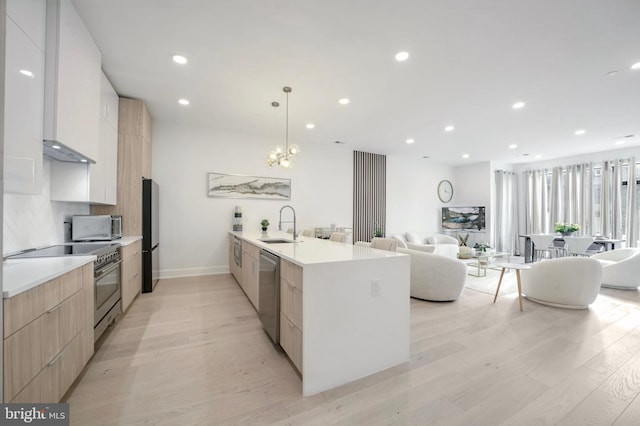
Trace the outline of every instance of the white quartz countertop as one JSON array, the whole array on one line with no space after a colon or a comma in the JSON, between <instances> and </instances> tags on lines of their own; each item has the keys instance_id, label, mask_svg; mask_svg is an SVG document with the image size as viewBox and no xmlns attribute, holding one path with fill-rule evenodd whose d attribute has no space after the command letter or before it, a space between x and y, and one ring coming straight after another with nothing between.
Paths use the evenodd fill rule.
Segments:
<instances>
[{"instance_id":1,"label":"white quartz countertop","mask_svg":"<svg viewBox=\"0 0 640 426\"><path fill-rule=\"evenodd\" d=\"M268 244L262 240L267 239L283 239L292 240L292 235L284 232L270 232L266 238L259 232L244 232L229 232L233 235L301 266L312 264L339 262L388 258L393 257L406 256L405 254L374 249L362 246L356 246L349 243L342 243L310 237L299 236L294 243L284 243Z\"/></svg>"},{"instance_id":2,"label":"white quartz countertop","mask_svg":"<svg viewBox=\"0 0 640 426\"><path fill-rule=\"evenodd\" d=\"M124 237L118 240L112 241L118 243L122 246L127 246L139 240L142 240L142 236L127 236L129 237Z\"/></svg>"},{"instance_id":3,"label":"white quartz countertop","mask_svg":"<svg viewBox=\"0 0 640 426\"><path fill-rule=\"evenodd\" d=\"M9 298L56 278L74 269L83 265L94 261L97 256L89 255L87 256L74 256L48 257L17 259L8 259L3 264L3 298ZM120 244L122 246L127 246L142 239L142 236L130 236L115 240L109 242ZM87 243L88 244L102 244L105 242Z\"/></svg>"},{"instance_id":4,"label":"white quartz countertop","mask_svg":"<svg viewBox=\"0 0 640 426\"><path fill-rule=\"evenodd\" d=\"M38 258L10 259L3 262L3 298L9 298L56 278L88 263L92 263L96 258L95 255L83 256L47 257Z\"/></svg>"}]
</instances>

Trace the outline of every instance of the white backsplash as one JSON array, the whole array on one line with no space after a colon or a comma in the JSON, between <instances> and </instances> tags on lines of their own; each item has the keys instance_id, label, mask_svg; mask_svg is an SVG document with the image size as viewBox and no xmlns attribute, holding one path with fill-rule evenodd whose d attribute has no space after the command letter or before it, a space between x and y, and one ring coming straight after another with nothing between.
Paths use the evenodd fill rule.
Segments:
<instances>
[{"instance_id":1,"label":"white backsplash","mask_svg":"<svg viewBox=\"0 0 640 426\"><path fill-rule=\"evenodd\" d=\"M90 210L89 204L77 203L56 202L50 200L50 180L51 160L45 158L43 165L43 192L39 195L4 194L3 249L3 255L14 253L26 249L61 243L65 241L65 221L69 221L71 216L75 214L89 214Z\"/></svg>"}]
</instances>

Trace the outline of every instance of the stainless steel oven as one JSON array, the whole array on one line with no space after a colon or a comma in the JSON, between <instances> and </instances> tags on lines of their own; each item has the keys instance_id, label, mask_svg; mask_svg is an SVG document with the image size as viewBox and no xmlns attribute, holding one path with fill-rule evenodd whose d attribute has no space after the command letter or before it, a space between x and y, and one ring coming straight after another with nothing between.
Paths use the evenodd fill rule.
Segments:
<instances>
[{"instance_id":1,"label":"stainless steel oven","mask_svg":"<svg viewBox=\"0 0 640 426\"><path fill-rule=\"evenodd\" d=\"M116 246L112 246L96 254L97 258L94 264L95 301L94 326L94 340L97 341L107 328L117 317L121 312L121 261L120 250Z\"/></svg>"}]
</instances>

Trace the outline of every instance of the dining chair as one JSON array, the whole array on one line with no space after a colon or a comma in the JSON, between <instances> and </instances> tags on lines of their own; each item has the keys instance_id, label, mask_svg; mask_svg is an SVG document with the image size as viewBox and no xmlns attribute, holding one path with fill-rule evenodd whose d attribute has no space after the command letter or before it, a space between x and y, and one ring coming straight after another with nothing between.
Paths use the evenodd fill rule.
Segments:
<instances>
[{"instance_id":1,"label":"dining chair","mask_svg":"<svg viewBox=\"0 0 640 426\"><path fill-rule=\"evenodd\" d=\"M314 231L310 229L306 229L302 231L302 236L313 237L314 235Z\"/></svg>"},{"instance_id":2,"label":"dining chair","mask_svg":"<svg viewBox=\"0 0 640 426\"><path fill-rule=\"evenodd\" d=\"M341 242L343 243L346 242L346 237L347 237L346 233L338 232L332 232L330 235L329 239L330 241Z\"/></svg>"},{"instance_id":3,"label":"dining chair","mask_svg":"<svg viewBox=\"0 0 640 426\"><path fill-rule=\"evenodd\" d=\"M386 238L374 237L371 242L371 248L384 250L389 251L397 251L398 242L396 239L390 238Z\"/></svg>"},{"instance_id":4,"label":"dining chair","mask_svg":"<svg viewBox=\"0 0 640 426\"><path fill-rule=\"evenodd\" d=\"M563 238L565 239L566 245L568 255L573 256L589 256L595 253L589 250L589 248L594 241L594 237L575 237L567 236Z\"/></svg>"},{"instance_id":5,"label":"dining chair","mask_svg":"<svg viewBox=\"0 0 640 426\"><path fill-rule=\"evenodd\" d=\"M557 257L558 249L554 246L553 242L556 236L552 234L531 234L530 237L533 244L534 254L534 259L549 258Z\"/></svg>"}]
</instances>

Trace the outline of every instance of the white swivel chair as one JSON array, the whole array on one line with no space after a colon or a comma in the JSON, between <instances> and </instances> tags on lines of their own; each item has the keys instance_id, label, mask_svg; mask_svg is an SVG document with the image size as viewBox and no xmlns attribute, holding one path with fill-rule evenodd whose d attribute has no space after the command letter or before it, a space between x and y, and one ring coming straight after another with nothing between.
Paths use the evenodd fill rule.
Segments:
<instances>
[{"instance_id":1,"label":"white swivel chair","mask_svg":"<svg viewBox=\"0 0 640 426\"><path fill-rule=\"evenodd\" d=\"M567 254L571 256L589 256L594 253L589 251L589 249L594 240L594 237L575 237L567 236L563 238L565 239L566 245Z\"/></svg>"},{"instance_id":2,"label":"white swivel chair","mask_svg":"<svg viewBox=\"0 0 640 426\"><path fill-rule=\"evenodd\" d=\"M553 257L557 257L557 248L553 244L554 238L555 240L555 235L551 234L531 234L530 237L533 244L534 252L534 258L541 259L539 258L547 257L551 258Z\"/></svg>"},{"instance_id":3,"label":"white swivel chair","mask_svg":"<svg viewBox=\"0 0 640 426\"><path fill-rule=\"evenodd\" d=\"M521 271L522 292L526 298L535 302L555 307L574 309L587 309L588 305L594 302L598 295L603 273L601 263L592 258L582 257L565 257L534 263L530 269Z\"/></svg>"},{"instance_id":4,"label":"white swivel chair","mask_svg":"<svg viewBox=\"0 0 640 426\"><path fill-rule=\"evenodd\" d=\"M302 233L302 236L313 237L314 235L312 234L314 234L313 230L308 229L304 229Z\"/></svg>"},{"instance_id":5,"label":"white swivel chair","mask_svg":"<svg viewBox=\"0 0 640 426\"><path fill-rule=\"evenodd\" d=\"M640 249L636 248L623 248L604 252L592 256L592 258L600 262L603 270L602 279L602 287L607 287L626 290L637 290L640 285Z\"/></svg>"},{"instance_id":6,"label":"white swivel chair","mask_svg":"<svg viewBox=\"0 0 640 426\"><path fill-rule=\"evenodd\" d=\"M338 232L332 232L330 235L329 239L330 241L341 242L343 243L346 242L346 237L347 237L346 233Z\"/></svg>"}]
</instances>

